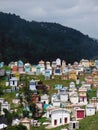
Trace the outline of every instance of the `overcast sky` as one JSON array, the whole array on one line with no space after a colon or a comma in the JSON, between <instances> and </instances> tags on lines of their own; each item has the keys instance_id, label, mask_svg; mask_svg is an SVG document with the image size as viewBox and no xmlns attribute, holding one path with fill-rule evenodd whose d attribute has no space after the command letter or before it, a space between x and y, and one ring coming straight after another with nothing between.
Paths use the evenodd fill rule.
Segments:
<instances>
[{"instance_id":1,"label":"overcast sky","mask_svg":"<svg viewBox=\"0 0 98 130\"><path fill-rule=\"evenodd\" d=\"M33 21L31 20L42 22L40 21L47 22L54 22L59 23L65 26L71 27L80 31L85 34L91 36L89 37L94 37L98 39L98 0L0 0L0 11L8 13L15 13L15 14L20 16L20 17L30 21Z\"/></svg>"}]
</instances>

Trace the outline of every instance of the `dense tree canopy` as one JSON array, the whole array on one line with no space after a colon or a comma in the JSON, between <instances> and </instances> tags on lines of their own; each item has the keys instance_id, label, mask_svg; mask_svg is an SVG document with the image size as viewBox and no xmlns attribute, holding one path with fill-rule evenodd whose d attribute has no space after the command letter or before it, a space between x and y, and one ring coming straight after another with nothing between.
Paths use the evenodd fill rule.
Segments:
<instances>
[{"instance_id":1,"label":"dense tree canopy","mask_svg":"<svg viewBox=\"0 0 98 130\"><path fill-rule=\"evenodd\" d=\"M78 61L83 58L89 58L89 59L95 56L98 56L98 43L94 40L74 29L62 26L62 25L56 23L52 23L34 22L36 21L29 22L20 18L21 17L14 15L16 14L6 14L1 12L0 15L0 61L5 61L3 62L9 63L10 61L14 61L20 59L26 62L28 61L32 63L35 63L42 59L46 61L47 60L53 60L58 57L67 61L68 62L72 62L76 60Z\"/></svg>"}]
</instances>

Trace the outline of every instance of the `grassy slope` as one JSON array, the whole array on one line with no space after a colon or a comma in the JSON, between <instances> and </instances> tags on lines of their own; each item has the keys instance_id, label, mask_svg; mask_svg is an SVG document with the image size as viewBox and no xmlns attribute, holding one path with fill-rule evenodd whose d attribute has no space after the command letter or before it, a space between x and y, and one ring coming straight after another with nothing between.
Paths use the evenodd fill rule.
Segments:
<instances>
[{"instance_id":1,"label":"grassy slope","mask_svg":"<svg viewBox=\"0 0 98 130\"><path fill-rule=\"evenodd\" d=\"M80 126L79 130L98 130L98 113L97 111L96 115L88 117L87 117L84 119L80 121Z\"/></svg>"},{"instance_id":2,"label":"grassy slope","mask_svg":"<svg viewBox=\"0 0 98 130\"><path fill-rule=\"evenodd\" d=\"M43 84L47 84L51 87L50 88L49 94L51 94L57 91L54 91L54 85L57 84L62 84L64 86L68 86L70 81L61 80L59 76L56 76L56 78L52 80L44 80L44 76L28 76L28 80L35 79L39 79L43 81ZM96 113L96 115L90 117L86 117L85 119L80 121L80 126L79 130L90 130L95 129L93 130L98 130L98 122L97 124L98 120L97 122L98 118L98 113ZM2 96L0 96L0 97L4 97L10 104L12 100L15 96L15 93L6 93ZM96 96L96 89L92 89L94 90L91 92L89 92L89 98ZM61 126L56 128L50 129L53 130L61 130L59 129L64 128L67 126ZM45 130L45 126L41 126L40 125L40 130ZM39 127L35 127L34 130L38 130L39 128ZM4 85L4 81L3 79L3 83ZM2 82L1 80L0 82Z\"/></svg>"}]
</instances>

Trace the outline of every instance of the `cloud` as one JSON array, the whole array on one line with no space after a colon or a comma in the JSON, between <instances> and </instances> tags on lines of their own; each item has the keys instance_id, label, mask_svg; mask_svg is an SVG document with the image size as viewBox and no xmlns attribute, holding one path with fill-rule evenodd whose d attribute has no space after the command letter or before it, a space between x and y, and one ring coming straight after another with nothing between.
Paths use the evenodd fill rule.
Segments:
<instances>
[{"instance_id":1,"label":"cloud","mask_svg":"<svg viewBox=\"0 0 98 130\"><path fill-rule=\"evenodd\" d=\"M98 34L98 0L61 0L16 0L0 0L0 11L14 13L21 16L23 18L32 21L32 20L39 21L43 21L60 23L60 24L71 27L83 32L84 33L97 38Z\"/></svg>"}]
</instances>

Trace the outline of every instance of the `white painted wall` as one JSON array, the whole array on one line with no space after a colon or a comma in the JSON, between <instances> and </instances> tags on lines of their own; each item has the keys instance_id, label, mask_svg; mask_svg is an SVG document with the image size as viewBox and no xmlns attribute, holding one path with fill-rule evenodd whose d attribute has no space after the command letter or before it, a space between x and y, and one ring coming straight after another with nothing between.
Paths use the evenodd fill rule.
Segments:
<instances>
[{"instance_id":1,"label":"white painted wall","mask_svg":"<svg viewBox=\"0 0 98 130\"><path fill-rule=\"evenodd\" d=\"M15 87L19 86L18 85L18 79L16 77L12 77L10 80L10 86Z\"/></svg>"},{"instance_id":2,"label":"white painted wall","mask_svg":"<svg viewBox=\"0 0 98 130\"><path fill-rule=\"evenodd\" d=\"M98 103L96 103L96 111L98 111Z\"/></svg>"},{"instance_id":3,"label":"white painted wall","mask_svg":"<svg viewBox=\"0 0 98 130\"><path fill-rule=\"evenodd\" d=\"M53 106L58 107L60 107L60 100L53 100Z\"/></svg>"},{"instance_id":4,"label":"white painted wall","mask_svg":"<svg viewBox=\"0 0 98 130\"><path fill-rule=\"evenodd\" d=\"M79 97L78 96L74 96L72 97L71 95L70 99L71 103L75 104L79 102Z\"/></svg>"},{"instance_id":5,"label":"white painted wall","mask_svg":"<svg viewBox=\"0 0 98 130\"><path fill-rule=\"evenodd\" d=\"M95 115L95 107L93 105L89 105L89 103L86 107L86 116L90 116Z\"/></svg>"},{"instance_id":6,"label":"white painted wall","mask_svg":"<svg viewBox=\"0 0 98 130\"><path fill-rule=\"evenodd\" d=\"M3 109L7 109L9 112L10 108L10 104L7 103L9 102L4 102L6 103L2 103L1 106L1 114L4 115Z\"/></svg>"},{"instance_id":7,"label":"white painted wall","mask_svg":"<svg viewBox=\"0 0 98 130\"><path fill-rule=\"evenodd\" d=\"M70 121L70 115L69 111L63 109L59 109L57 110L53 110L51 113L51 125L54 126L56 126L56 125L54 125L54 120L58 120L57 121L57 127L58 125L62 125L66 124L64 121L66 117L67 119L67 123L69 123ZM60 121L61 119L61 123Z\"/></svg>"},{"instance_id":8,"label":"white painted wall","mask_svg":"<svg viewBox=\"0 0 98 130\"><path fill-rule=\"evenodd\" d=\"M60 101L63 102L67 102L68 100L68 94L60 94Z\"/></svg>"},{"instance_id":9,"label":"white painted wall","mask_svg":"<svg viewBox=\"0 0 98 130\"><path fill-rule=\"evenodd\" d=\"M49 96L46 94L45 94L41 96L41 102L44 103L44 101L47 105L49 102Z\"/></svg>"}]
</instances>

